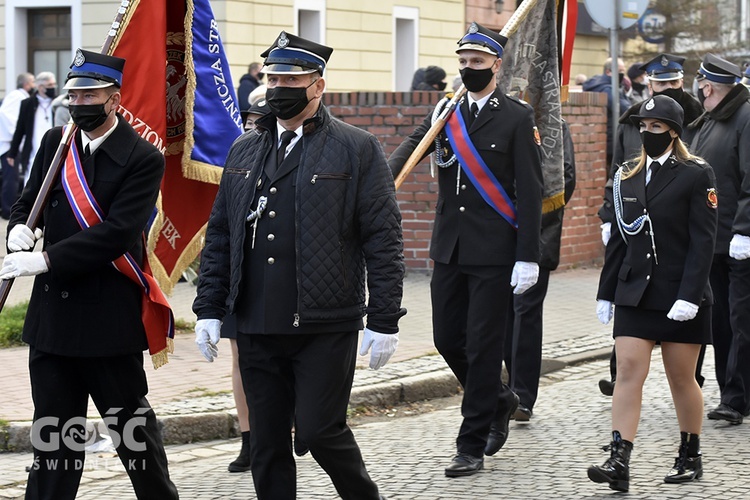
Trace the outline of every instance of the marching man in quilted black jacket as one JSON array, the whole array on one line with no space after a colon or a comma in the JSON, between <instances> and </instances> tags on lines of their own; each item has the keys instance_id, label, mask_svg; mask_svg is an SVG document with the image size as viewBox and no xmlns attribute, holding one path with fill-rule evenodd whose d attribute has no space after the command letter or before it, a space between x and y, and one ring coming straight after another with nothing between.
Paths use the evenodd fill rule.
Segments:
<instances>
[{"instance_id":1,"label":"marching man in quilted black jacket","mask_svg":"<svg viewBox=\"0 0 750 500\"><path fill-rule=\"evenodd\" d=\"M239 363L250 413L250 445L254 486L259 499L295 499L296 474L291 435L292 424L295 429L294 449L299 455L308 451L328 474L342 499L378 500L378 488L368 475L359 449L345 419L354 374L358 334L367 315L360 355L371 351L370 368L379 369L391 358L398 342L398 320L405 312L401 305L404 269L401 222L392 175L376 137L331 117L320 101L325 88L324 69L333 49L283 32L262 56L268 81L267 104L272 113L259 120L262 133L241 135L230 150L209 222L201 263L198 293L193 308L197 316L196 343L209 362L217 355L220 321L230 311L237 316ZM370 295L365 302L365 275Z\"/></svg>"}]
</instances>

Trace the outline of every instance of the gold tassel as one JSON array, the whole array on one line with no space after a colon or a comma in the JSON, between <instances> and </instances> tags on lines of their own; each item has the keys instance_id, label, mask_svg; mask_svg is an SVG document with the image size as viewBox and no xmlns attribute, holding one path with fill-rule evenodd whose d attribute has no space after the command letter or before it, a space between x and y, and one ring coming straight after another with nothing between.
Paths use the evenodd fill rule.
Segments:
<instances>
[{"instance_id":1,"label":"gold tassel","mask_svg":"<svg viewBox=\"0 0 750 500\"><path fill-rule=\"evenodd\" d=\"M174 353L174 342L173 338L167 338L166 348L156 353L151 355L152 362L155 370L164 365L168 363L168 354Z\"/></svg>"},{"instance_id":2,"label":"gold tassel","mask_svg":"<svg viewBox=\"0 0 750 500\"><path fill-rule=\"evenodd\" d=\"M556 210L565 206L564 191L554 195L546 198L543 201L542 209L542 213L545 214Z\"/></svg>"}]
</instances>

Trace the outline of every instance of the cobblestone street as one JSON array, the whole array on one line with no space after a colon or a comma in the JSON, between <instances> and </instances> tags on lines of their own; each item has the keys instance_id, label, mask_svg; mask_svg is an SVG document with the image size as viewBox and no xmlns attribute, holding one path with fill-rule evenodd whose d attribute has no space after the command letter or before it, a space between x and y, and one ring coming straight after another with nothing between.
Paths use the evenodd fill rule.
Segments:
<instances>
[{"instance_id":1,"label":"cobblestone street","mask_svg":"<svg viewBox=\"0 0 750 500\"><path fill-rule=\"evenodd\" d=\"M485 459L485 470L473 477L448 479L442 473L453 453L455 436L460 422L459 398L450 398L448 406L428 413L357 425L354 430L370 472L388 499L483 499L496 498L519 499L571 499L611 497L614 492L587 479L586 467L603 462L607 455L600 447L609 442L610 399L599 393L595 382L608 371L606 360L563 369L545 377L533 419L528 423L512 423L509 441L501 452ZM644 394L644 407L631 465L631 484L629 498L659 499L696 498L744 499L750 497L750 473L745 466L750 459L746 445L750 440L749 425L731 426L705 420L702 438L705 474L701 480L687 485L667 485L662 480L675 458L679 434L659 351L656 349ZM250 474L229 474L225 468L239 450L239 440L230 440L167 447L172 477L183 499L255 499ZM134 499L129 481L116 458L99 458L89 455L79 499ZM336 499L336 493L327 476L309 455L298 459L298 499ZM714 406L719 398L713 373L712 353L709 349L704 367L706 408ZM12 466L16 475L25 476L23 469L31 460L31 454L2 454L0 458L2 471ZM0 489L0 498L15 498L22 495L22 489Z\"/></svg>"}]
</instances>

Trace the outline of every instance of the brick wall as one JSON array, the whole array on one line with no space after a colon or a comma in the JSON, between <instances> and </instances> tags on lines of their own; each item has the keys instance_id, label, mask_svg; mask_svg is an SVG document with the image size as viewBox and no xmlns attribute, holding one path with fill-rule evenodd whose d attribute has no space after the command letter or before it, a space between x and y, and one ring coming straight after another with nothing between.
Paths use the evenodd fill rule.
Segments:
<instances>
[{"instance_id":1,"label":"brick wall","mask_svg":"<svg viewBox=\"0 0 750 500\"><path fill-rule=\"evenodd\" d=\"M606 134L606 95L593 93L571 93L568 102L563 105L562 112L569 124L575 146L577 186L572 199L566 208L561 251L561 269L600 263L603 255L597 212L602 200L602 188L606 179L605 158ZM324 100L332 114L351 124L369 131L379 138L388 156L436 104L442 94L437 92L351 92L351 93L325 93ZM425 160L415 168L399 189L397 195L403 218L404 251L407 267L416 270L431 269L432 263L429 257L429 246L438 191L437 182L429 175L429 161Z\"/></svg>"}]
</instances>

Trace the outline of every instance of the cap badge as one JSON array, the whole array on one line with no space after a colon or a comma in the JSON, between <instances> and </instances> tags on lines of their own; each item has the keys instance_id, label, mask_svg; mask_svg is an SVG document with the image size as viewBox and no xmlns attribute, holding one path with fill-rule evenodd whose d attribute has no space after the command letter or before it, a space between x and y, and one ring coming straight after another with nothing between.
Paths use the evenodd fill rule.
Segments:
<instances>
[{"instance_id":1,"label":"cap badge","mask_svg":"<svg viewBox=\"0 0 750 500\"><path fill-rule=\"evenodd\" d=\"M278 47L282 49L286 48L289 45L290 41L287 37L286 32L282 31L279 37L277 44Z\"/></svg>"},{"instance_id":2,"label":"cap badge","mask_svg":"<svg viewBox=\"0 0 750 500\"><path fill-rule=\"evenodd\" d=\"M652 111L650 110L654 109L655 105L654 99L651 99L646 103L645 108L648 111Z\"/></svg>"},{"instance_id":3,"label":"cap badge","mask_svg":"<svg viewBox=\"0 0 750 500\"><path fill-rule=\"evenodd\" d=\"M478 32L479 31L479 27L478 26L474 21L469 28L469 33L473 34Z\"/></svg>"},{"instance_id":4,"label":"cap badge","mask_svg":"<svg viewBox=\"0 0 750 500\"><path fill-rule=\"evenodd\" d=\"M264 99L259 101L258 101L257 105L259 106L257 107L262 107L266 106L266 100Z\"/></svg>"},{"instance_id":5,"label":"cap badge","mask_svg":"<svg viewBox=\"0 0 750 500\"><path fill-rule=\"evenodd\" d=\"M74 61L74 66L78 67L82 66L85 62L85 57L81 50L77 49Z\"/></svg>"},{"instance_id":6,"label":"cap badge","mask_svg":"<svg viewBox=\"0 0 750 500\"><path fill-rule=\"evenodd\" d=\"M662 66L666 67L669 65L669 61L667 57L666 56L662 56L660 63Z\"/></svg>"}]
</instances>

